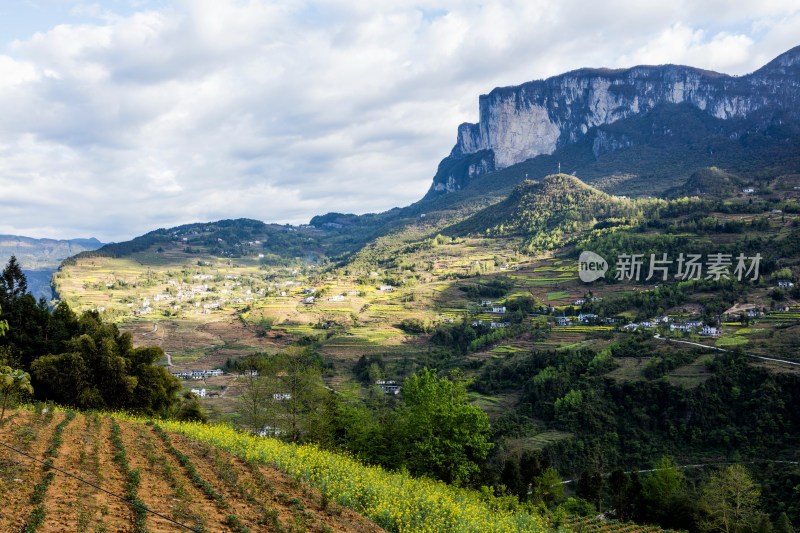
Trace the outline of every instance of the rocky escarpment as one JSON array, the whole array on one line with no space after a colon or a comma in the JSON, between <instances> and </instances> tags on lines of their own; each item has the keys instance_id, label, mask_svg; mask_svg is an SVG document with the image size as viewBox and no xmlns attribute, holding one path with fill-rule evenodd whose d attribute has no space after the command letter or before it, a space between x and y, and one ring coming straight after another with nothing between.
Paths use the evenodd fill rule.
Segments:
<instances>
[{"instance_id":1,"label":"rocky escarpment","mask_svg":"<svg viewBox=\"0 0 800 533\"><path fill-rule=\"evenodd\" d=\"M754 121L763 124L800 120L800 46L783 54L760 69L748 75L737 77L685 66L639 66L628 69L581 69L544 80L532 81L519 86L499 88L479 97L479 123L459 125L456 144L449 156L441 162L429 194L451 192L462 188L474 177L502 169L540 155L552 153L563 146L584 140L591 141L595 156L630 146L633 141L623 136L610 135L598 128L626 118L646 114L658 106L666 104L689 104L718 119L748 122L744 127L751 127Z\"/></svg>"}]
</instances>

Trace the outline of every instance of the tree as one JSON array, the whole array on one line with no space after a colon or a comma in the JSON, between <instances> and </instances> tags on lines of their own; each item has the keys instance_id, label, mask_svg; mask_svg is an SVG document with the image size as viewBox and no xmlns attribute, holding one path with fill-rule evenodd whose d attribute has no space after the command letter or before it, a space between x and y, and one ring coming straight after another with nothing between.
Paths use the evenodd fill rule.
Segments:
<instances>
[{"instance_id":1,"label":"tree","mask_svg":"<svg viewBox=\"0 0 800 533\"><path fill-rule=\"evenodd\" d=\"M149 416L166 415L177 400L176 395L181 386L177 379L170 375L165 368L153 364L164 356L160 347L133 348L130 333L121 334L115 325L103 322L97 312L85 312L78 321L77 336L66 342L64 352L39 357L30 365L39 397L60 403L86 409L130 409Z\"/></svg>"},{"instance_id":2,"label":"tree","mask_svg":"<svg viewBox=\"0 0 800 533\"><path fill-rule=\"evenodd\" d=\"M242 385L242 393L238 400L244 424L252 433L257 434L263 430L269 418L268 405L274 393L274 384L266 377L270 369L265 361L249 357L240 367L243 373L239 380Z\"/></svg>"},{"instance_id":3,"label":"tree","mask_svg":"<svg viewBox=\"0 0 800 533\"><path fill-rule=\"evenodd\" d=\"M175 407L173 411L172 417L180 421L189 421L202 422L204 423L208 421L207 417L204 412L197 396L189 391L187 391L182 394L178 404Z\"/></svg>"},{"instance_id":4,"label":"tree","mask_svg":"<svg viewBox=\"0 0 800 533\"><path fill-rule=\"evenodd\" d=\"M4 414L9 400L23 394L33 394L33 388L30 383L30 375L20 369L13 369L9 366L4 366L0 368L0 396L2 396L2 411L0 411L0 421L4 420Z\"/></svg>"},{"instance_id":5,"label":"tree","mask_svg":"<svg viewBox=\"0 0 800 533\"><path fill-rule=\"evenodd\" d=\"M540 475L534 478L532 485L533 498L535 502L541 502L549 507L558 503L563 499L564 493L564 487L562 480L555 468L549 467L543 471Z\"/></svg>"},{"instance_id":6,"label":"tree","mask_svg":"<svg viewBox=\"0 0 800 533\"><path fill-rule=\"evenodd\" d=\"M30 383L30 378L29 374L20 369L14 369L6 364L0 367L0 396L2 396L2 409L0 412L0 422L4 419L5 411L9 400L23 394L33 394L33 389ZM4 336L7 329L7 322L0 320L0 336Z\"/></svg>"},{"instance_id":7,"label":"tree","mask_svg":"<svg viewBox=\"0 0 800 533\"><path fill-rule=\"evenodd\" d=\"M603 489L603 479L601 473L597 470L587 470L582 472L578 480L576 487L576 495L585 500L594 504L596 511L600 510L602 487Z\"/></svg>"},{"instance_id":8,"label":"tree","mask_svg":"<svg viewBox=\"0 0 800 533\"><path fill-rule=\"evenodd\" d=\"M644 480L643 485L643 495L651 509L655 519L660 515L667 514L673 500L684 485L685 481L685 477L678 469L677 465L671 458L664 456L654 466L654 471L649 474Z\"/></svg>"},{"instance_id":9,"label":"tree","mask_svg":"<svg viewBox=\"0 0 800 533\"><path fill-rule=\"evenodd\" d=\"M16 301L27 293L27 281L15 256L11 255L9 261L0 275L0 304L5 305L8 311L12 311Z\"/></svg>"},{"instance_id":10,"label":"tree","mask_svg":"<svg viewBox=\"0 0 800 533\"><path fill-rule=\"evenodd\" d=\"M785 512L782 512L777 521L776 526L774 529L775 533L794 533L795 531L790 520L788 516Z\"/></svg>"},{"instance_id":11,"label":"tree","mask_svg":"<svg viewBox=\"0 0 800 533\"><path fill-rule=\"evenodd\" d=\"M244 421L252 432L257 433L267 425L284 432L291 442L299 442L307 436L310 428L315 427L315 438L322 439L323 427L327 422L323 415L336 409L326 404L327 391L322 380L319 362L307 348L290 347L276 355L251 358L244 363L243 392L240 403Z\"/></svg>"},{"instance_id":12,"label":"tree","mask_svg":"<svg viewBox=\"0 0 800 533\"><path fill-rule=\"evenodd\" d=\"M272 401L273 409L284 422L289 439L293 442L299 442L308 430L310 424L314 422L323 405L323 399L327 394L319 366L307 348L290 347L279 354L277 362L280 369L276 376L278 390Z\"/></svg>"},{"instance_id":13,"label":"tree","mask_svg":"<svg viewBox=\"0 0 800 533\"><path fill-rule=\"evenodd\" d=\"M744 531L747 526L754 523L759 515L759 508L760 488L753 480L746 468L741 465L736 464L727 467L723 471L713 474L703 488L701 499L701 503L706 516L701 520L700 525L702 531L713 532L736 533Z\"/></svg>"},{"instance_id":14,"label":"tree","mask_svg":"<svg viewBox=\"0 0 800 533\"><path fill-rule=\"evenodd\" d=\"M616 469L610 473L608 485L610 490L612 510L615 516L625 519L629 519L632 515L628 498L631 485L631 481L627 474L621 469Z\"/></svg>"},{"instance_id":15,"label":"tree","mask_svg":"<svg viewBox=\"0 0 800 533\"><path fill-rule=\"evenodd\" d=\"M402 389L405 405L399 410L402 430L399 437L404 441L405 466L414 474L430 474L439 479L455 485L465 484L480 468L479 463L485 460L493 445L488 440L491 429L486 413L468 403L466 389L467 383L458 376L452 381L446 378L439 379L433 370L426 368L406 380Z\"/></svg>"},{"instance_id":16,"label":"tree","mask_svg":"<svg viewBox=\"0 0 800 533\"><path fill-rule=\"evenodd\" d=\"M524 483L520 471L519 464L514 458L508 458L504 463L503 469L500 476L500 481L507 489L511 493L516 495L522 500L527 499L527 487Z\"/></svg>"}]
</instances>

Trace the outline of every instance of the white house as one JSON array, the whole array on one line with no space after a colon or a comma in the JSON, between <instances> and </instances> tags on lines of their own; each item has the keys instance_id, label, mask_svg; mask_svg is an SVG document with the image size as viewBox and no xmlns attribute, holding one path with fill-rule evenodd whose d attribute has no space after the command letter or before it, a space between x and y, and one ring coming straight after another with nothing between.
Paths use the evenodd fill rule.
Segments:
<instances>
[{"instance_id":1,"label":"white house","mask_svg":"<svg viewBox=\"0 0 800 533\"><path fill-rule=\"evenodd\" d=\"M707 325L704 325L701 330L700 335L707 336L718 336L719 334L719 328Z\"/></svg>"},{"instance_id":2,"label":"white house","mask_svg":"<svg viewBox=\"0 0 800 533\"><path fill-rule=\"evenodd\" d=\"M395 288L395 287L388 285L382 285L378 287L378 290L384 292L393 292Z\"/></svg>"},{"instance_id":3,"label":"white house","mask_svg":"<svg viewBox=\"0 0 800 533\"><path fill-rule=\"evenodd\" d=\"M493 306L491 312L491 313L496 314L505 314L507 310L505 306Z\"/></svg>"},{"instance_id":4,"label":"white house","mask_svg":"<svg viewBox=\"0 0 800 533\"><path fill-rule=\"evenodd\" d=\"M191 393L201 398L205 398L206 396L206 389L204 388L200 389L196 388L191 388Z\"/></svg>"},{"instance_id":5,"label":"white house","mask_svg":"<svg viewBox=\"0 0 800 533\"><path fill-rule=\"evenodd\" d=\"M570 318L564 317L557 317L556 320L557 325L561 326L565 326L569 325L571 322Z\"/></svg>"},{"instance_id":6,"label":"white house","mask_svg":"<svg viewBox=\"0 0 800 533\"><path fill-rule=\"evenodd\" d=\"M778 280L778 287L781 288L790 288L794 287L794 283L792 281L785 279L780 279L782 280Z\"/></svg>"},{"instance_id":7,"label":"white house","mask_svg":"<svg viewBox=\"0 0 800 533\"><path fill-rule=\"evenodd\" d=\"M280 401L291 400L292 396L291 393L277 393L273 394L273 399L276 401Z\"/></svg>"},{"instance_id":8,"label":"white house","mask_svg":"<svg viewBox=\"0 0 800 533\"><path fill-rule=\"evenodd\" d=\"M313 296L309 296L303 299L302 298L302 303L305 304L309 305L314 303L315 299Z\"/></svg>"},{"instance_id":9,"label":"white house","mask_svg":"<svg viewBox=\"0 0 800 533\"><path fill-rule=\"evenodd\" d=\"M377 380L376 383L382 390L386 394L391 394L395 395L399 394L400 390L400 386L396 382L392 380Z\"/></svg>"},{"instance_id":10,"label":"white house","mask_svg":"<svg viewBox=\"0 0 800 533\"><path fill-rule=\"evenodd\" d=\"M578 315L578 320L583 323L587 323L595 321L598 319L598 315L590 313L582 313Z\"/></svg>"},{"instance_id":11,"label":"white house","mask_svg":"<svg viewBox=\"0 0 800 533\"><path fill-rule=\"evenodd\" d=\"M752 194L755 192L755 188L753 187L746 187L742 189L742 192L746 194Z\"/></svg>"}]
</instances>

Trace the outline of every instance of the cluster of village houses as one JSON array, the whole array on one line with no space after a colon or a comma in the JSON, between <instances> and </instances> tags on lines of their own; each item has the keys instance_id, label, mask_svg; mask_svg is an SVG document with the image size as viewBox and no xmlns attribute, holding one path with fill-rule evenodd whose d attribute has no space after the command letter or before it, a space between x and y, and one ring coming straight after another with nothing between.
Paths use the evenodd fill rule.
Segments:
<instances>
[{"instance_id":1,"label":"cluster of village houses","mask_svg":"<svg viewBox=\"0 0 800 533\"><path fill-rule=\"evenodd\" d=\"M176 311L190 309L199 314L208 314L219 309L227 303L238 304L252 302L259 296L264 296L267 291L263 288L255 290L248 288L241 290L241 284L236 276L227 275L222 289L215 291L208 284L203 282L211 279L215 276L204 274L193 275L193 280L196 284L182 283L176 280L170 280L166 283L170 286L168 292L156 294L148 298L143 298L138 306L134 303L127 303L128 307L134 308L133 313L138 316L154 313L154 308L162 309L167 308Z\"/></svg>"},{"instance_id":2,"label":"cluster of village houses","mask_svg":"<svg viewBox=\"0 0 800 533\"><path fill-rule=\"evenodd\" d=\"M702 336L708 336L715 337L721 335L721 327L704 323L699 320L677 320L671 316L663 315L651 319L624 324L621 328L626 331L634 331L667 327L670 332L691 333L697 333ZM563 327L577 324L588 325L612 325L618 323L618 319L611 317L601 317L597 314L580 311L577 316L554 316L555 324ZM731 320L738 320L743 316L752 319L763 315L763 311L754 308L750 308L740 312L727 314L724 318ZM504 315L507 311L506 307L493 304L491 300L480 300L480 307L488 308L487 313L499 315ZM473 320L472 326L487 326L493 329L506 327L510 323L505 321L489 321ZM579 307L583 305L588 301L598 301L603 298L591 296L575 300L572 305ZM542 309L543 313L538 316L551 316L558 311L551 306ZM778 286L784 288L794 287L792 282L782 280L778 282Z\"/></svg>"},{"instance_id":3,"label":"cluster of village houses","mask_svg":"<svg viewBox=\"0 0 800 533\"><path fill-rule=\"evenodd\" d=\"M191 380L202 380L211 377L218 377L223 375L224 373L222 369L215 369L211 370L192 370L173 372L171 374L178 379Z\"/></svg>"}]
</instances>

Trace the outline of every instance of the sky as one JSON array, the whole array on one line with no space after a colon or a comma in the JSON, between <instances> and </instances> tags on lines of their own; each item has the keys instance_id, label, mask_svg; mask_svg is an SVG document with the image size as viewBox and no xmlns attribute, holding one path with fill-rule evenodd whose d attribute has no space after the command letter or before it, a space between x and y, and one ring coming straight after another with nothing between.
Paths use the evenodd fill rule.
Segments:
<instances>
[{"instance_id":1,"label":"sky","mask_svg":"<svg viewBox=\"0 0 800 533\"><path fill-rule=\"evenodd\" d=\"M509 1L429 0L277 0L0 0L0 233L53 238L97 237L105 242L127 240L157 228L239 217L281 223L306 224L312 216L332 211L357 213L378 212L412 203L425 195L440 160L453 149L458 124L478 121L478 97L497 86L515 85L583 67L621 68L642 64L680 63L731 74L748 74L800 42L800 2L793 0L605 0L531 0Z\"/></svg>"}]
</instances>

